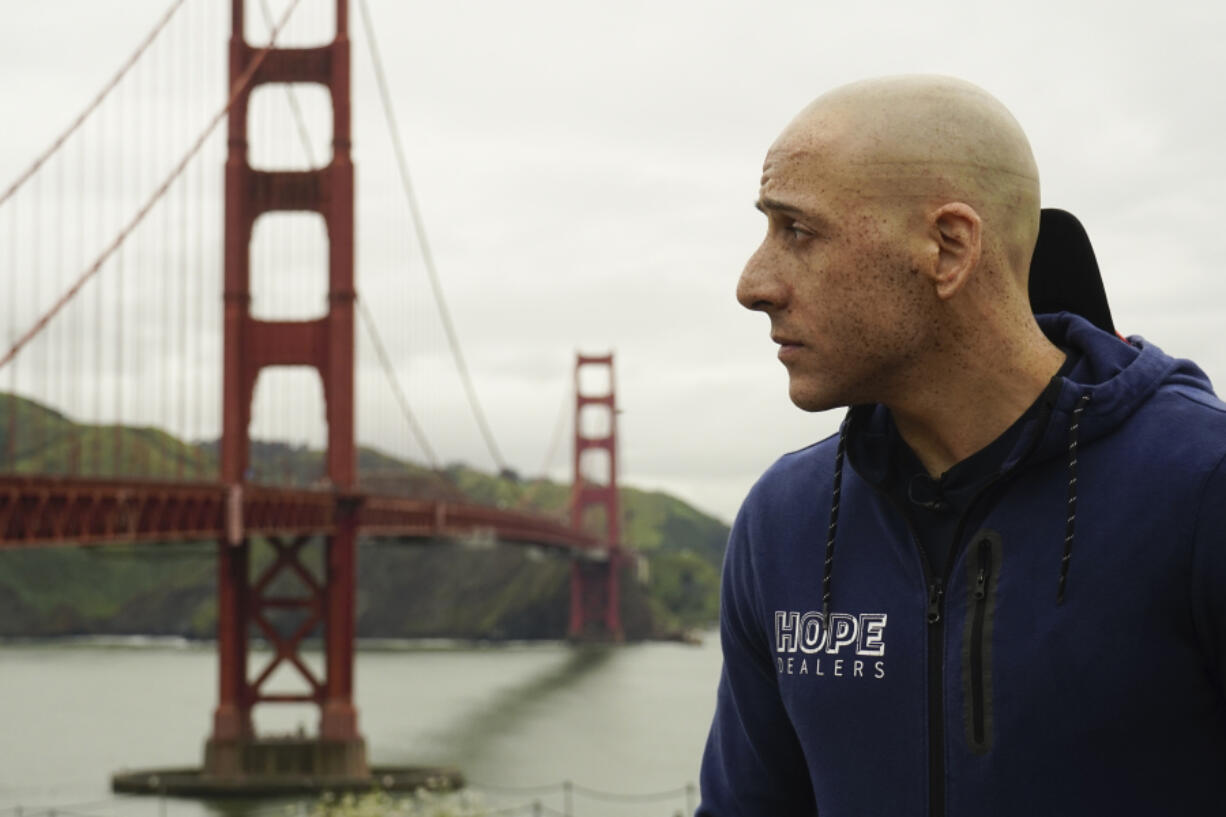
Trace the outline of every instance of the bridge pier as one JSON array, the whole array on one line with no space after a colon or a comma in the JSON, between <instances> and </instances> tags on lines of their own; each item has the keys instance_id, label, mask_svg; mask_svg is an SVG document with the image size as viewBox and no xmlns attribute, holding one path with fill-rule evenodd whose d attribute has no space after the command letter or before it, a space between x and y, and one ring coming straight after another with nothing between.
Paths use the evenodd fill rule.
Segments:
<instances>
[{"instance_id":1,"label":"bridge pier","mask_svg":"<svg viewBox=\"0 0 1226 817\"><path fill-rule=\"evenodd\" d=\"M619 551L612 551L607 561L592 561L575 558L571 564L570 589L570 610L568 637L572 640L608 640L619 642L624 641L624 630L621 618L620 576L622 564Z\"/></svg>"},{"instance_id":2,"label":"bridge pier","mask_svg":"<svg viewBox=\"0 0 1226 817\"><path fill-rule=\"evenodd\" d=\"M366 780L368 786L373 784L366 761L364 740L331 740L323 738L301 738L287 737L247 738L225 741L210 739L206 745L204 779L215 781L235 781L252 782L257 780L287 776L326 780Z\"/></svg>"},{"instance_id":3,"label":"bridge pier","mask_svg":"<svg viewBox=\"0 0 1226 817\"><path fill-rule=\"evenodd\" d=\"M214 782L239 781L247 784L255 777L286 774L335 780L371 780L365 742L358 730L356 706L352 702L356 518L352 511L338 519L336 532L325 539L323 581L301 557L310 540L305 535L288 542L273 536L267 541L276 554L273 563L254 578L249 571L251 543L245 538L235 545L223 543L219 553L219 702L214 714L213 735L206 741L203 777ZM314 703L320 707L318 738L256 735L251 710L257 703ZM293 665L309 690L304 693L264 692L264 685L281 664ZM301 642L322 624L325 676L319 679L300 655ZM250 632L260 631L275 654L254 680L249 680L248 659ZM296 611L299 618L288 626L270 614ZM286 584L297 585L293 595L287 595Z\"/></svg>"},{"instance_id":4,"label":"bridge pier","mask_svg":"<svg viewBox=\"0 0 1226 817\"><path fill-rule=\"evenodd\" d=\"M341 525L328 544L326 578L327 617L325 631L325 646L327 670L327 685L321 712L319 731L321 740L360 745L360 753L356 747L347 756L352 757L355 772L366 773L364 741L359 735L357 725L357 711L353 703L353 676L355 641L356 533L355 520L351 514Z\"/></svg>"},{"instance_id":5,"label":"bridge pier","mask_svg":"<svg viewBox=\"0 0 1226 817\"><path fill-rule=\"evenodd\" d=\"M219 665L219 700L213 716L213 740L234 741L248 738L253 734L250 707L246 702L248 636L249 622L246 602L248 577L248 544L245 538L235 546L221 541L218 548L218 604L217 645Z\"/></svg>"}]
</instances>

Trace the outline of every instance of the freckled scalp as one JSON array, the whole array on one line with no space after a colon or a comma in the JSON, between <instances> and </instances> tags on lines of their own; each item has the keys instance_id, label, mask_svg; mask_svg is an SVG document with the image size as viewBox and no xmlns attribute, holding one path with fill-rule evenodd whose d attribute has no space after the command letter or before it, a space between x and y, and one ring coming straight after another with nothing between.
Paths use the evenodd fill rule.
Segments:
<instances>
[{"instance_id":1,"label":"freckled scalp","mask_svg":"<svg viewBox=\"0 0 1226 817\"><path fill-rule=\"evenodd\" d=\"M902 200L958 200L973 206L983 219L989 239L999 240L1001 251L1018 274L1024 276L1038 231L1039 179L1036 163L1023 130L1003 104L979 87L958 79L930 76L905 76L867 80L840 87L814 100L786 128L769 152L762 182L779 163L802 161L807 157L824 159L824 177L867 198L896 198Z\"/></svg>"},{"instance_id":2,"label":"freckled scalp","mask_svg":"<svg viewBox=\"0 0 1226 817\"><path fill-rule=\"evenodd\" d=\"M954 78L931 76L906 76L871 79L836 88L815 100L788 127L842 142L849 151L848 159L866 163L961 162L1008 171L1037 180L1038 174L1028 143L1019 124L1000 102L978 86Z\"/></svg>"}]
</instances>

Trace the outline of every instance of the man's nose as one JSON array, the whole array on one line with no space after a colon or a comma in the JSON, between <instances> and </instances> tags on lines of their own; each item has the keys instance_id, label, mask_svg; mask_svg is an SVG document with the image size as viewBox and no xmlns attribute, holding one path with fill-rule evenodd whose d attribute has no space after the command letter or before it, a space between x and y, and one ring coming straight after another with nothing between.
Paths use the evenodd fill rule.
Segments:
<instances>
[{"instance_id":1,"label":"man's nose","mask_svg":"<svg viewBox=\"0 0 1226 817\"><path fill-rule=\"evenodd\" d=\"M769 312L783 307L786 299L786 288L779 276L777 268L771 261L765 242L748 260L740 276L736 289L736 296L741 305L748 309Z\"/></svg>"}]
</instances>

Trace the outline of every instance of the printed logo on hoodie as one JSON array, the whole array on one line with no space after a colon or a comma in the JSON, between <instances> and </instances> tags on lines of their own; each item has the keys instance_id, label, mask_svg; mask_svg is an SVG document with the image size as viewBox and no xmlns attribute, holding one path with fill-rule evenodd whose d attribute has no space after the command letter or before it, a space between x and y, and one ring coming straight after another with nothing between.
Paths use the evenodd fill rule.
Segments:
<instances>
[{"instance_id":1,"label":"printed logo on hoodie","mask_svg":"<svg viewBox=\"0 0 1226 817\"><path fill-rule=\"evenodd\" d=\"M885 634L887 615L883 613L830 613L828 622L821 611L776 611L774 629L777 672L781 675L810 675L815 677L858 678L881 679L885 677Z\"/></svg>"}]
</instances>

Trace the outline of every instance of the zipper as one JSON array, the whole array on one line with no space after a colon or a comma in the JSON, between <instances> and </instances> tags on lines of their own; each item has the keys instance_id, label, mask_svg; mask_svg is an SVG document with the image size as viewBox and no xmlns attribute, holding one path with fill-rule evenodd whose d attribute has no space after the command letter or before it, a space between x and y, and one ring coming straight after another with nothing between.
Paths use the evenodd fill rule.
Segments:
<instances>
[{"instance_id":1,"label":"zipper","mask_svg":"<svg viewBox=\"0 0 1226 817\"><path fill-rule=\"evenodd\" d=\"M927 590L927 611L928 637L927 642L929 737L929 817L945 817L945 718L943 697L945 660L944 639L944 607L945 591L961 553L967 521L976 508L1002 480L1006 473L997 472L981 488L969 502L956 527L952 547L946 558L943 576L934 576L929 555L919 541L909 517L897 499L874 483L870 483L878 495L899 513L920 556L920 561ZM988 577L985 573L985 597ZM990 513L991 505L984 512Z\"/></svg>"},{"instance_id":2,"label":"zipper","mask_svg":"<svg viewBox=\"0 0 1226 817\"><path fill-rule=\"evenodd\" d=\"M899 514L919 555L919 560L927 590L926 620L928 625L927 640L928 692L929 817L944 817L944 709L942 700L944 663L943 615L944 593L953 563L957 556L957 545L962 535L963 519L959 523L954 551L948 555L945 577L934 576L930 557L916 534L910 518L898 500L875 483L869 483L880 497Z\"/></svg>"},{"instance_id":3,"label":"zipper","mask_svg":"<svg viewBox=\"0 0 1226 817\"><path fill-rule=\"evenodd\" d=\"M928 592L928 599L927 620L930 625L935 625L940 623L942 608L941 600L944 594L943 582L939 577L930 581Z\"/></svg>"},{"instance_id":4,"label":"zipper","mask_svg":"<svg viewBox=\"0 0 1226 817\"><path fill-rule=\"evenodd\" d=\"M997 471L980 489L968 503L957 524L951 550L947 553L943 577L932 577L931 565L926 552L920 548L929 595L927 619L928 623L929 761L929 817L945 817L945 729L944 686L945 664L944 635L944 590L948 585L955 565L960 558L968 520L982 501L989 496L1005 474ZM990 513L990 502L984 513Z\"/></svg>"},{"instance_id":5,"label":"zipper","mask_svg":"<svg viewBox=\"0 0 1226 817\"><path fill-rule=\"evenodd\" d=\"M978 542L978 566L973 594L974 606L970 647L970 656L972 711L972 733L974 748L979 749L986 748L984 658L984 627L987 608L988 587L992 569L991 542L985 538Z\"/></svg>"},{"instance_id":6,"label":"zipper","mask_svg":"<svg viewBox=\"0 0 1226 817\"><path fill-rule=\"evenodd\" d=\"M927 620L928 626L928 652L929 770L929 817L941 817L944 813L944 751L945 747L943 693L944 656L943 617L944 582L941 577L933 577L929 579ZM925 554L924 563L925 575L929 576L931 569Z\"/></svg>"},{"instance_id":7,"label":"zipper","mask_svg":"<svg viewBox=\"0 0 1226 817\"><path fill-rule=\"evenodd\" d=\"M951 549L946 558L944 576L930 581L929 587L928 634L929 698L930 769L929 794L929 817L945 817L945 740L944 679L945 661L944 638L944 587L948 585L955 563L960 559L967 521L974 510L1004 475L998 472L987 481L970 501L959 519ZM931 568L926 564L926 575Z\"/></svg>"}]
</instances>

